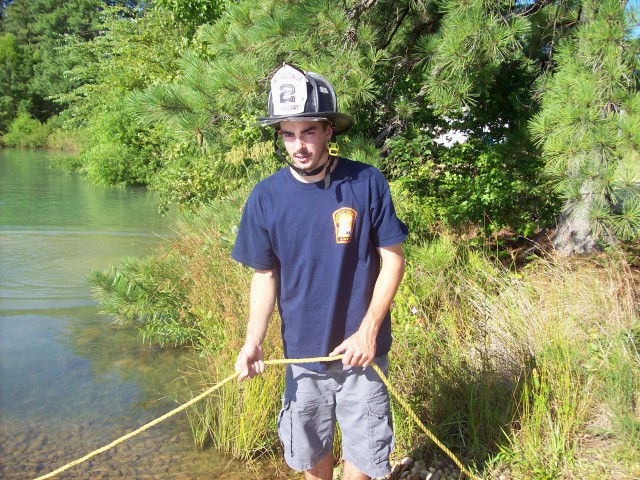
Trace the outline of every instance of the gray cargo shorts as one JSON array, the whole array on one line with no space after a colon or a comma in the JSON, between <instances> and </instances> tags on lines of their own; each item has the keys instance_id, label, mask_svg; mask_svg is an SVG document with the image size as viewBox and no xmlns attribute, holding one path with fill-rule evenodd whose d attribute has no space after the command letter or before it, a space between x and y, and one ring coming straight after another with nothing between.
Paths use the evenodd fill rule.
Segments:
<instances>
[{"instance_id":1,"label":"gray cargo shorts","mask_svg":"<svg viewBox=\"0 0 640 480\"><path fill-rule=\"evenodd\" d=\"M393 430L388 391L373 368L351 367L338 361L330 365L326 373L315 372L298 365L287 365L286 384L283 400L283 407L278 416L278 432L284 448L286 462L293 469L303 471L311 468L326 455L332 451L336 419L340 427L342 435L343 458L370 477L382 477L390 472L389 456L394 446ZM388 356L376 357L375 362L386 375L388 371Z\"/></svg>"}]
</instances>

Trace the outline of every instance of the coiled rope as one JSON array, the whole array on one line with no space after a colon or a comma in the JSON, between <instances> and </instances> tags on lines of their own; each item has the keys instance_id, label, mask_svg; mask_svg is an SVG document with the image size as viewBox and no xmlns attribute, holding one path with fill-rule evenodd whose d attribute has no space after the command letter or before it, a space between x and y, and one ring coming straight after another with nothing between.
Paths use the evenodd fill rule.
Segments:
<instances>
[{"instance_id":1,"label":"coiled rope","mask_svg":"<svg viewBox=\"0 0 640 480\"><path fill-rule=\"evenodd\" d=\"M198 402L238 376L240 372L235 372L192 399L169 412L106 445L91 452L45 475L36 478L33 480L44 480L52 477L86 461L95 456L106 451L164 421ZM389 382L387 378L374 362L370 366L375 370L389 391L433 442L446 453L465 475L474 480L482 479L468 470L450 450L438 440L422 422L414 411ZM320 357L300 359L282 359L268 360L263 363L267 365L308 363L336 361L342 359L343 355L328 357Z\"/></svg>"}]
</instances>

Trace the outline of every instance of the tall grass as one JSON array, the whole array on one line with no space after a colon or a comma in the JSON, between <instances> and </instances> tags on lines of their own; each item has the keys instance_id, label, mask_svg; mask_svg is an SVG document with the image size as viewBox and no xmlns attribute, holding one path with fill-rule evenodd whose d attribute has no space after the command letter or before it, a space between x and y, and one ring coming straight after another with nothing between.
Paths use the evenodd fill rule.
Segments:
<instances>
[{"instance_id":1,"label":"tall grass","mask_svg":"<svg viewBox=\"0 0 640 480\"><path fill-rule=\"evenodd\" d=\"M390 378L424 421L445 444L484 472L485 477L532 478L631 478L640 475L640 326L633 274L622 255L611 254L585 259L538 259L519 271L512 271L493 261L486 253L461 246L444 231L434 241L406 246L408 269L393 306L393 341ZM186 219L177 238L160 256L125 264L109 273L93 274L104 309L138 324L148 340L195 344L202 357L192 376L198 388L206 388L232 372L236 355L244 340L250 272L229 258L244 194ZM233 383L198 405L188 414L197 446L210 444L240 459L277 458L279 454L276 425L284 377L282 368L270 367L264 376L239 385ZM440 456L439 452L394 402L397 455ZM272 320L264 349L268 359L282 356L278 319Z\"/></svg>"},{"instance_id":2,"label":"tall grass","mask_svg":"<svg viewBox=\"0 0 640 480\"><path fill-rule=\"evenodd\" d=\"M188 415L198 446L203 447L210 441L219 449L239 459L252 460L264 456L271 457L278 449L276 430L276 417L280 402L281 393L284 387L284 367L272 366L267 368L264 374L254 380L242 383L232 382L223 389L194 407ZM219 355L209 357L201 363L200 375L205 388L232 372L237 353L240 347L239 342L230 342L229 348L223 349ZM266 348L271 358L282 357L276 346L267 342Z\"/></svg>"},{"instance_id":3,"label":"tall grass","mask_svg":"<svg viewBox=\"0 0 640 480\"><path fill-rule=\"evenodd\" d=\"M445 234L435 241L408 249L409 268L395 305L395 341L391 376L438 436L467 459L486 466L487 474L508 471L513 478L569 478L581 471L577 478L586 478L585 465L592 453L585 454L583 439L598 412L609 411L608 422L621 427L607 430L606 437L615 440L598 442L599 448L618 449L620 464L611 463L606 474L618 469L636 473L640 467L637 438L640 362L637 333L639 326L635 288L629 266L615 255L592 259L540 259L517 273L491 262L486 255L456 246ZM398 410L395 427L401 449L429 455L438 453Z\"/></svg>"}]
</instances>

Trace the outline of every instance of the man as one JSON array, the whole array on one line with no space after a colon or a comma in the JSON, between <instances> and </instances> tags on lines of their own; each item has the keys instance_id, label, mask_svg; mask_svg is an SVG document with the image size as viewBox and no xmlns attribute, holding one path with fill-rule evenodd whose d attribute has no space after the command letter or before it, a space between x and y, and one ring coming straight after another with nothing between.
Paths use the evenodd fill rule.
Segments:
<instances>
[{"instance_id":1,"label":"man","mask_svg":"<svg viewBox=\"0 0 640 480\"><path fill-rule=\"evenodd\" d=\"M232 256L236 260L255 269L251 284L249 316L246 339L236 361L240 381L264 372L262 345L268 322L277 301L281 317L285 357L292 358L344 355L343 362L288 365L282 410L277 421L288 465L303 472L307 480L330 480L333 472L333 440L336 420L341 426L345 480L359 480L385 476L390 470L389 455L393 447L393 434L388 393L374 370L366 367L375 361L385 372L388 368L387 355L391 342L389 309L405 270L401 243L407 238L407 228L396 216L387 184L378 169L337 156L335 136L347 132L353 123L351 117L338 112L335 91L324 77L285 65L272 76L268 117L259 119L263 125L273 125L275 150L289 165L260 183L253 189L244 210ZM279 150L278 141L281 137L290 161Z\"/></svg>"}]
</instances>

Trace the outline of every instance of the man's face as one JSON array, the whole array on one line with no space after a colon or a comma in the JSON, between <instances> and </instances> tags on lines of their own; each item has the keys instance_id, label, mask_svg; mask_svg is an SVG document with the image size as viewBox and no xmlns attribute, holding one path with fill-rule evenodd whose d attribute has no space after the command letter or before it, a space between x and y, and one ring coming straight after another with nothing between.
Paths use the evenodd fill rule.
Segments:
<instances>
[{"instance_id":1,"label":"man's face","mask_svg":"<svg viewBox=\"0 0 640 480\"><path fill-rule=\"evenodd\" d=\"M331 126L324 122L312 121L284 121L280 123L280 135L282 136L285 147L294 165L298 168L304 171L312 171L325 163L328 158L328 150L327 146L333 131Z\"/></svg>"}]
</instances>

